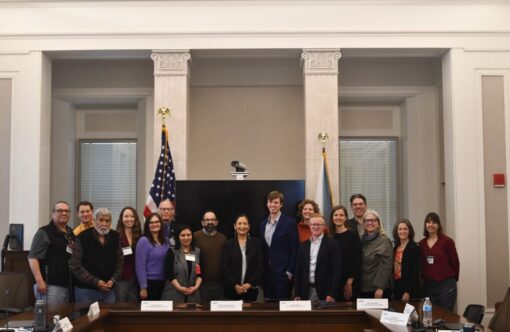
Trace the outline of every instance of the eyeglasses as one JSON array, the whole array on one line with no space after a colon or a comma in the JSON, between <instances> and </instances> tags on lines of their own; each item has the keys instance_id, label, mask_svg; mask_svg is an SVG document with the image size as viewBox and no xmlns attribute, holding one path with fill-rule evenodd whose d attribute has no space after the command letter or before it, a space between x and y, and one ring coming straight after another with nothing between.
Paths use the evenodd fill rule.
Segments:
<instances>
[{"instance_id":1,"label":"eyeglasses","mask_svg":"<svg viewBox=\"0 0 510 332\"><path fill-rule=\"evenodd\" d=\"M218 220L215 218L211 218L209 219L203 219L204 222L214 222Z\"/></svg>"},{"instance_id":2,"label":"eyeglasses","mask_svg":"<svg viewBox=\"0 0 510 332\"><path fill-rule=\"evenodd\" d=\"M67 209L58 209L53 211L59 214L65 214L63 213L70 214L71 212L71 210Z\"/></svg>"},{"instance_id":3,"label":"eyeglasses","mask_svg":"<svg viewBox=\"0 0 510 332\"><path fill-rule=\"evenodd\" d=\"M365 218L364 223L375 223L379 220L375 219L366 219Z\"/></svg>"},{"instance_id":4,"label":"eyeglasses","mask_svg":"<svg viewBox=\"0 0 510 332\"><path fill-rule=\"evenodd\" d=\"M324 225L322 224L312 224L311 222L310 227L321 227Z\"/></svg>"}]
</instances>

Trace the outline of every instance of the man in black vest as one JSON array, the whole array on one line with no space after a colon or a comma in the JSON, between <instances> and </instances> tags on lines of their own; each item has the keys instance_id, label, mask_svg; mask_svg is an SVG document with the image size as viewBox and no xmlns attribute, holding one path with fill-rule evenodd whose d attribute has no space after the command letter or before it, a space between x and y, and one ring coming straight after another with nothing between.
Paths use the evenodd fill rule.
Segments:
<instances>
[{"instance_id":1,"label":"man in black vest","mask_svg":"<svg viewBox=\"0 0 510 332\"><path fill-rule=\"evenodd\" d=\"M89 304L94 302L111 303L115 303L115 295L113 288L122 271L123 263L123 253L120 245L119 234L115 231L110 229L112 218L111 214L107 208L100 208L96 210L94 221L94 227L81 232L73 246L73 252L69 264L70 268L76 279L75 286L75 301L78 303L85 303Z\"/></svg>"},{"instance_id":2,"label":"man in black vest","mask_svg":"<svg viewBox=\"0 0 510 332\"><path fill-rule=\"evenodd\" d=\"M37 300L46 300L48 304L61 304L69 301L71 282L71 277L68 266L68 262L71 250L70 245L74 240L74 236L71 228L67 225L69 221L71 212L69 204L63 201L56 202L52 211L52 219L49 224L40 228L34 236L28 256L28 261L36 282L34 289L35 295Z\"/></svg>"}]
</instances>

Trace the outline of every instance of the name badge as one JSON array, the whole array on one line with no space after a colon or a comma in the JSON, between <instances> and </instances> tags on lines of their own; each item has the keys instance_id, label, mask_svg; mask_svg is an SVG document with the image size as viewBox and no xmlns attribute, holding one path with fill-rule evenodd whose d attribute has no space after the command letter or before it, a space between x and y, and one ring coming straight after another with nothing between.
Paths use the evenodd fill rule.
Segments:
<instances>
[{"instance_id":1,"label":"name badge","mask_svg":"<svg viewBox=\"0 0 510 332\"><path fill-rule=\"evenodd\" d=\"M72 255L73 251L73 250L70 245L67 245L66 248L66 252L71 255Z\"/></svg>"},{"instance_id":2,"label":"name badge","mask_svg":"<svg viewBox=\"0 0 510 332\"><path fill-rule=\"evenodd\" d=\"M186 261L190 261L195 262L195 255L193 254L186 254L185 257Z\"/></svg>"},{"instance_id":3,"label":"name badge","mask_svg":"<svg viewBox=\"0 0 510 332\"><path fill-rule=\"evenodd\" d=\"M428 264L434 264L434 256L427 256L426 259Z\"/></svg>"},{"instance_id":4,"label":"name badge","mask_svg":"<svg viewBox=\"0 0 510 332\"><path fill-rule=\"evenodd\" d=\"M133 253L132 248L128 246L129 247L123 247L122 249L124 257L125 256L134 254Z\"/></svg>"}]
</instances>

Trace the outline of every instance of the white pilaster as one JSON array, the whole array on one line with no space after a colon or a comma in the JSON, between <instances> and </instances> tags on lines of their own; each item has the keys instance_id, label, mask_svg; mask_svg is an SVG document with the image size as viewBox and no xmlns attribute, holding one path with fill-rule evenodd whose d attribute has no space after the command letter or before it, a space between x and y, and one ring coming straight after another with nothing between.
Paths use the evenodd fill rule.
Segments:
<instances>
[{"instance_id":1,"label":"white pilaster","mask_svg":"<svg viewBox=\"0 0 510 332\"><path fill-rule=\"evenodd\" d=\"M321 163L321 151L322 147L318 139L318 134L324 132L328 134L330 140L326 145L330 177L334 198L334 203L338 204L339 194L339 178L338 123L338 61L341 56L340 49L304 49L301 57L303 66L304 80L305 129L306 163L306 197L314 199L315 195L315 190Z\"/></svg>"},{"instance_id":2,"label":"white pilaster","mask_svg":"<svg viewBox=\"0 0 510 332\"><path fill-rule=\"evenodd\" d=\"M187 179L187 153L189 122L189 62L191 58L189 50L154 50L151 56L154 62L154 75L155 79L154 88L154 114L160 107L167 107L171 110L170 115L166 120L166 124L169 132L169 142L174 164L177 179ZM155 156L159 154L161 138L161 117L154 115L154 143L153 155Z\"/></svg>"},{"instance_id":3,"label":"white pilaster","mask_svg":"<svg viewBox=\"0 0 510 332\"><path fill-rule=\"evenodd\" d=\"M443 57L443 91L445 174L445 205L446 215L442 219L446 226L445 233L455 240L460 262L460 273L457 303L458 313L462 311L468 303L483 303L486 299L485 229L484 198L483 149L483 134L481 109L477 109L478 100L482 97L475 91L475 66L472 55L460 49L452 49Z\"/></svg>"},{"instance_id":4,"label":"white pilaster","mask_svg":"<svg viewBox=\"0 0 510 332\"><path fill-rule=\"evenodd\" d=\"M48 57L41 52L32 52L25 54L0 56L0 73L11 73L13 81L12 90L12 99L10 153L9 210L9 223L24 223L24 248L29 249L32 238L39 226L48 223L50 216L49 187L50 169L50 128L51 112L50 108L51 70L51 62Z\"/></svg>"}]
</instances>

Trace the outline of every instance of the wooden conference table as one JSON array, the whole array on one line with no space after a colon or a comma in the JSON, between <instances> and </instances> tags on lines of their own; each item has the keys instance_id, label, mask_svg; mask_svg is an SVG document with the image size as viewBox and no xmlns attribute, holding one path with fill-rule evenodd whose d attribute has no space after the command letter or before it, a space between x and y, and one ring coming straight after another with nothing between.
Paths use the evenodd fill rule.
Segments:
<instances>
[{"instance_id":1,"label":"wooden conference table","mask_svg":"<svg viewBox=\"0 0 510 332\"><path fill-rule=\"evenodd\" d=\"M175 305L173 312L140 312L139 305L133 304L118 303L113 305L101 305L100 315L92 319L88 317L83 305L72 304L61 307L57 310L51 307L47 308L49 313L58 313L63 317L68 315L77 314L79 309L86 314L71 320L75 331L112 331L133 332L163 331L239 332L277 332L288 332L369 331L391 331L393 330L383 325L375 318L364 311L356 311L354 303L338 303L333 306L321 307L314 307L312 311L304 312L282 312L278 310L278 304L245 304L242 312L211 312L207 307L187 307L183 305ZM433 319L441 318L445 321L451 323L466 323L465 319L434 305ZM32 312L26 312L13 317L9 321L18 320L34 319ZM401 313L404 305L398 301L390 306ZM480 327L480 331L490 331Z\"/></svg>"}]
</instances>

